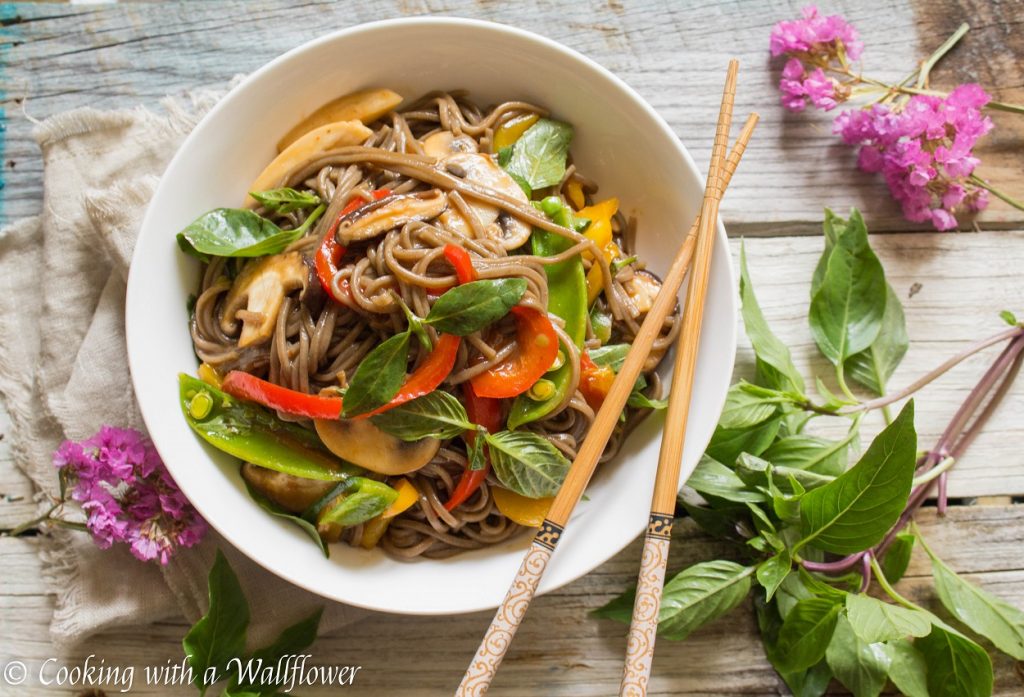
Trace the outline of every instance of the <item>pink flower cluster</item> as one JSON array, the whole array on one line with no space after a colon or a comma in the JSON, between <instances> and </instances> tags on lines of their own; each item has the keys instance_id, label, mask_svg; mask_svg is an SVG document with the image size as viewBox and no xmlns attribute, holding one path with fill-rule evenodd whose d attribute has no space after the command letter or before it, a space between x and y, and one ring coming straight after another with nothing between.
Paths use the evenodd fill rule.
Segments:
<instances>
[{"instance_id":1,"label":"pink flower cluster","mask_svg":"<svg viewBox=\"0 0 1024 697\"><path fill-rule=\"evenodd\" d=\"M813 5L802 9L803 19L779 22L771 29L770 48L772 56L789 56L780 81L783 106L794 111L803 111L808 100L820 109L830 110L849 98L850 90L835 79L825 74L823 68L836 63L842 68L848 58L856 61L863 51L863 43L859 40L857 31L839 15L823 17Z\"/></svg>"},{"instance_id":2,"label":"pink flower cluster","mask_svg":"<svg viewBox=\"0 0 1024 697\"><path fill-rule=\"evenodd\" d=\"M86 524L98 546L105 550L118 541L128 544L134 556L143 561L157 559L165 565L177 547L191 547L200 541L207 529L207 524L179 490L153 446L142 434L134 430L104 426L96 435L81 442L65 441L54 454L53 461L72 487L71 497L80 503L87 516Z\"/></svg>"},{"instance_id":3,"label":"pink flower cluster","mask_svg":"<svg viewBox=\"0 0 1024 697\"><path fill-rule=\"evenodd\" d=\"M854 109L843 112L835 119L834 130L847 144L859 146L858 164L861 169L882 174L894 198L900 203L905 217L914 222L930 221L938 231L952 229L958 225L954 213L961 209L977 212L988 204L988 192L970 183L969 178L980 161L971 152L977 140L991 130L993 122L980 111L990 100L989 95L977 84L964 84L944 98L915 94L899 112L877 104L868 109Z\"/></svg>"}]
</instances>

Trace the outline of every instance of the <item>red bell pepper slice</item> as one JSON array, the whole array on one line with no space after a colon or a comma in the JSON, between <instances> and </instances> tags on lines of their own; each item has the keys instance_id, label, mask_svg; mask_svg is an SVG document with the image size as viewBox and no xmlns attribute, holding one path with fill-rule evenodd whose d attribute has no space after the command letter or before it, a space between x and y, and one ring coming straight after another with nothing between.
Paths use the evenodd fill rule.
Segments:
<instances>
[{"instance_id":1,"label":"red bell pepper slice","mask_svg":"<svg viewBox=\"0 0 1024 697\"><path fill-rule=\"evenodd\" d=\"M556 359L559 348L558 337L550 320L546 314L532 308L517 306L510 309L516 320L517 350L505 361L470 379L477 395L493 398L510 398L525 392L550 369Z\"/></svg>"},{"instance_id":2,"label":"red bell pepper slice","mask_svg":"<svg viewBox=\"0 0 1024 697\"><path fill-rule=\"evenodd\" d=\"M449 243L445 245L443 252L444 256L455 269L456 275L460 284L464 284L477 280L478 275L472 264L472 260L468 252L463 248L457 245Z\"/></svg>"},{"instance_id":3,"label":"red bell pepper slice","mask_svg":"<svg viewBox=\"0 0 1024 697\"><path fill-rule=\"evenodd\" d=\"M315 419L338 419L341 415L343 400L339 397L323 397L300 392L278 385L241 371L230 371L222 382L221 389L232 396L259 403L264 406L290 414Z\"/></svg>"},{"instance_id":4,"label":"red bell pepper slice","mask_svg":"<svg viewBox=\"0 0 1024 697\"><path fill-rule=\"evenodd\" d=\"M337 302L344 302L341 298L337 297L332 289L332 281L338 270L338 265L346 250L336 239L336 233L342 219L368 202L364 197L356 196L341 210L338 216L332 224L315 256L315 267L318 279L325 292ZM391 194L390 189L382 188L372 192L373 200L379 200Z\"/></svg>"},{"instance_id":5,"label":"red bell pepper slice","mask_svg":"<svg viewBox=\"0 0 1024 697\"><path fill-rule=\"evenodd\" d=\"M494 432L500 429L502 418L501 404L500 400L478 396L471 384L466 384L464 391L464 399L468 417L474 423L484 427L490 432ZM485 467L476 470L465 469L448 502L444 504L445 509L450 511L465 502L482 484L485 480L490 467L489 455L485 453ZM473 431L465 433L465 438L470 449L479 434Z\"/></svg>"},{"instance_id":6,"label":"red bell pepper slice","mask_svg":"<svg viewBox=\"0 0 1024 697\"><path fill-rule=\"evenodd\" d=\"M600 408L608 394L615 377L614 370L609 366L600 366L596 365L585 351L580 355L580 379L579 388L589 406L596 411Z\"/></svg>"}]
</instances>

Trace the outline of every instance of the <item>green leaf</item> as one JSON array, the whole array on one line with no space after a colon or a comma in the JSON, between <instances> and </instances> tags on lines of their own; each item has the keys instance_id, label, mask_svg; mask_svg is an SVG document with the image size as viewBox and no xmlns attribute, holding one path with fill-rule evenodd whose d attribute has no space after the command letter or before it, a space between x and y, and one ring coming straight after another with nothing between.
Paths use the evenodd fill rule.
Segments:
<instances>
[{"instance_id":1,"label":"green leaf","mask_svg":"<svg viewBox=\"0 0 1024 697\"><path fill-rule=\"evenodd\" d=\"M954 616L980 635L986 638L1002 651L1018 660L1024 660L1024 612L959 576L939 558L934 553L928 546L923 546L931 559L935 586L942 604Z\"/></svg>"},{"instance_id":2,"label":"green leaf","mask_svg":"<svg viewBox=\"0 0 1024 697\"><path fill-rule=\"evenodd\" d=\"M464 406L450 393L440 390L436 390L425 395L371 417L371 421L385 432L406 441L415 441L427 438L435 438L445 440L453 438L468 430L473 430L476 426L470 422Z\"/></svg>"},{"instance_id":3,"label":"green leaf","mask_svg":"<svg viewBox=\"0 0 1024 697\"><path fill-rule=\"evenodd\" d=\"M1000 312L1000 318L1010 326L1018 326L1018 321L1014 313L1008 310L1004 310Z\"/></svg>"},{"instance_id":4,"label":"green leaf","mask_svg":"<svg viewBox=\"0 0 1024 697\"><path fill-rule=\"evenodd\" d=\"M350 527L367 521L381 514L394 502L398 495L396 490L384 483L363 477L352 477L345 485L336 487L334 495L329 494L316 505L315 518L318 525L337 525L343 527ZM315 512L308 510L305 515L312 516Z\"/></svg>"},{"instance_id":5,"label":"green leaf","mask_svg":"<svg viewBox=\"0 0 1024 697\"><path fill-rule=\"evenodd\" d=\"M775 414L778 410L778 403L765 397L752 394L742 388L742 382L730 387L724 407L719 419L719 427L726 429L739 429L748 428L764 422Z\"/></svg>"},{"instance_id":6,"label":"green leaf","mask_svg":"<svg viewBox=\"0 0 1024 697\"><path fill-rule=\"evenodd\" d=\"M591 611L591 616L607 619L626 624L630 624L632 619L632 613L634 605L636 587L634 585L602 606Z\"/></svg>"},{"instance_id":7,"label":"green leaf","mask_svg":"<svg viewBox=\"0 0 1024 697\"><path fill-rule=\"evenodd\" d=\"M902 579L909 565L915 540L915 535L908 533L898 533L880 561L881 568L887 580L893 584Z\"/></svg>"},{"instance_id":8,"label":"green leaf","mask_svg":"<svg viewBox=\"0 0 1024 697\"><path fill-rule=\"evenodd\" d=\"M440 332L465 336L480 330L508 314L509 310L519 302L527 288L527 281L522 278L503 278L497 279L481 280L459 285L441 295L434 304L424 322L431 325Z\"/></svg>"},{"instance_id":9,"label":"green leaf","mask_svg":"<svg viewBox=\"0 0 1024 697\"><path fill-rule=\"evenodd\" d=\"M652 399L641 391L634 389L627 398L627 406L643 409L662 410L667 408L668 402L666 399Z\"/></svg>"},{"instance_id":10,"label":"green leaf","mask_svg":"<svg viewBox=\"0 0 1024 697\"><path fill-rule=\"evenodd\" d=\"M237 578L223 554L218 551L208 578L209 607L206 614L195 623L183 639L183 648L201 694L205 693L210 684L229 677L228 666L231 659L244 657L246 634L250 618L250 610ZM205 676L210 668L215 669L217 680L204 685Z\"/></svg>"},{"instance_id":11,"label":"green leaf","mask_svg":"<svg viewBox=\"0 0 1024 697\"><path fill-rule=\"evenodd\" d=\"M835 628L843 605L827 598L814 597L800 601L794 606L785 619L779 631L778 639L773 656L773 662L780 671L786 673L806 670L819 662L825 655L826 650Z\"/></svg>"},{"instance_id":12,"label":"green leaf","mask_svg":"<svg viewBox=\"0 0 1024 697\"><path fill-rule=\"evenodd\" d=\"M410 333L406 331L391 337L380 344L364 357L352 377L344 397L344 416L349 417L368 412L389 402L402 386L406 373Z\"/></svg>"},{"instance_id":13,"label":"green leaf","mask_svg":"<svg viewBox=\"0 0 1024 697\"><path fill-rule=\"evenodd\" d=\"M847 358L868 348L879 334L886 303L886 285L883 268L868 243L867 230L859 214L854 210L844 231L830 251L820 286L813 294L808 318L813 336L821 352L835 365L843 364Z\"/></svg>"},{"instance_id":14,"label":"green leaf","mask_svg":"<svg viewBox=\"0 0 1024 697\"><path fill-rule=\"evenodd\" d=\"M794 493L793 480L803 490L815 489L834 481L834 477L810 471L786 467L775 467L768 461L748 453L742 453L736 461L735 470L736 474L750 486L776 487L787 493Z\"/></svg>"},{"instance_id":15,"label":"green leaf","mask_svg":"<svg viewBox=\"0 0 1024 697\"><path fill-rule=\"evenodd\" d=\"M707 507L696 505L685 501L680 498L678 503L702 530L716 537L734 540L738 537L737 524L742 521L747 513L746 507L729 502L724 502L721 506Z\"/></svg>"},{"instance_id":16,"label":"green leaf","mask_svg":"<svg viewBox=\"0 0 1024 697\"><path fill-rule=\"evenodd\" d=\"M993 685L992 663L988 655L980 646L960 634L934 624L931 632L928 636L915 640L914 647L922 654L927 666L927 684L930 697L991 697Z\"/></svg>"},{"instance_id":17,"label":"green leaf","mask_svg":"<svg viewBox=\"0 0 1024 697\"><path fill-rule=\"evenodd\" d=\"M261 192L250 192L250 196L266 208L277 213L286 214L302 209L314 207L320 204L320 199L316 194L310 191L301 192L289 187L285 187Z\"/></svg>"},{"instance_id":18,"label":"green leaf","mask_svg":"<svg viewBox=\"0 0 1024 697\"><path fill-rule=\"evenodd\" d=\"M826 660L836 679L851 691L855 697L877 697L885 684L890 661L890 657L883 644L865 642L854 632L849 621L844 617L840 617L831 640L826 651Z\"/></svg>"},{"instance_id":19,"label":"green leaf","mask_svg":"<svg viewBox=\"0 0 1024 697\"><path fill-rule=\"evenodd\" d=\"M329 547L324 541L317 530L316 526L304 518L289 512L272 501L261 492L251 486L246 479L245 484L250 497L265 511L274 516L287 520L296 525L316 543L323 553L325 557L329 558Z\"/></svg>"},{"instance_id":20,"label":"green leaf","mask_svg":"<svg viewBox=\"0 0 1024 697\"><path fill-rule=\"evenodd\" d=\"M776 648L779 631L783 622L777 603L768 603L755 595L754 601L761 639L767 657L795 697L821 697L825 693L832 678L831 670L823 659L807 670L788 672L783 672L777 662L777 652Z\"/></svg>"},{"instance_id":21,"label":"green leaf","mask_svg":"<svg viewBox=\"0 0 1024 697\"><path fill-rule=\"evenodd\" d=\"M555 495L561 486L571 464L551 442L538 434L526 431L503 431L485 435L494 472L504 486L528 498L541 498Z\"/></svg>"},{"instance_id":22,"label":"green leaf","mask_svg":"<svg viewBox=\"0 0 1024 697\"><path fill-rule=\"evenodd\" d=\"M271 644L254 652L247 663L253 667L250 677L258 680L247 680L244 672L232 683L231 694L242 695L253 688L264 688L250 694L265 695L277 694L275 688L283 684L288 676L280 675L281 681L267 683L259 678L264 678L268 667L275 667L280 659L287 656L299 655L312 645L316 638L324 608L320 608L307 617L284 629ZM244 692L238 692L239 688Z\"/></svg>"},{"instance_id":23,"label":"green leaf","mask_svg":"<svg viewBox=\"0 0 1024 697\"><path fill-rule=\"evenodd\" d=\"M805 388L803 378L794 366L789 350L770 329L759 306L749 275L746 259L745 247L741 242L740 266L741 272L739 289L742 306L742 315L746 332L756 355L758 374L761 382L776 389L793 390L802 394Z\"/></svg>"},{"instance_id":24,"label":"green leaf","mask_svg":"<svg viewBox=\"0 0 1024 697\"><path fill-rule=\"evenodd\" d=\"M931 617L926 613L886 602L864 594L849 594L846 599L847 615L854 632L867 644L897 640L908 636L921 637L929 633L931 626Z\"/></svg>"},{"instance_id":25,"label":"green leaf","mask_svg":"<svg viewBox=\"0 0 1024 697\"><path fill-rule=\"evenodd\" d=\"M899 640L885 645L890 658L890 664L888 672L889 678L899 691L907 697L929 697L927 685L927 665L924 658L908 640Z\"/></svg>"},{"instance_id":26,"label":"green leaf","mask_svg":"<svg viewBox=\"0 0 1024 697\"><path fill-rule=\"evenodd\" d=\"M782 420L782 416L776 416L753 428L737 429L725 429L717 427L706 450L707 455L727 465L734 463L741 453L745 452L759 456L770 446L778 433Z\"/></svg>"},{"instance_id":27,"label":"green leaf","mask_svg":"<svg viewBox=\"0 0 1024 697\"><path fill-rule=\"evenodd\" d=\"M488 463L485 450L486 442L481 431L476 431L471 438L467 436L466 442L468 447L467 450L468 466L470 470L477 471L486 467Z\"/></svg>"},{"instance_id":28,"label":"green leaf","mask_svg":"<svg viewBox=\"0 0 1024 697\"><path fill-rule=\"evenodd\" d=\"M566 162L570 144L573 137L573 129L571 125L543 117L527 130L523 134L515 143L504 167L509 173L523 182L532 190L540 189L560 183L566 171Z\"/></svg>"},{"instance_id":29,"label":"green leaf","mask_svg":"<svg viewBox=\"0 0 1024 697\"><path fill-rule=\"evenodd\" d=\"M758 581L766 591L766 599L771 600L778 588L790 573L792 568L792 560L788 551L783 551L758 565L756 575Z\"/></svg>"},{"instance_id":30,"label":"green leaf","mask_svg":"<svg viewBox=\"0 0 1024 697\"><path fill-rule=\"evenodd\" d=\"M885 393L886 383L902 360L908 348L909 342L902 305L892 286L886 283L886 301L881 326L878 335L869 348L852 356L847 360L845 368L848 375L881 397Z\"/></svg>"},{"instance_id":31,"label":"green leaf","mask_svg":"<svg viewBox=\"0 0 1024 697\"><path fill-rule=\"evenodd\" d=\"M825 245L812 276L811 291L812 296L817 292L823 282L830 254L848 226L848 221L837 215L831 210L826 208L823 224L823 237Z\"/></svg>"},{"instance_id":32,"label":"green leaf","mask_svg":"<svg viewBox=\"0 0 1024 697\"><path fill-rule=\"evenodd\" d=\"M305 235L324 209L321 205L310 214L302 225L292 230L283 230L273 223L250 210L221 208L208 212L191 223L177 235L178 246L185 252L207 262L211 256L228 257L255 257L273 255L281 252L293 242Z\"/></svg>"},{"instance_id":33,"label":"green leaf","mask_svg":"<svg viewBox=\"0 0 1024 697\"><path fill-rule=\"evenodd\" d=\"M856 437L856 431L850 431L846 437L838 441L832 441L813 436L798 434L786 436L773 443L763 454L763 458L779 467L789 467L834 476L841 474L847 468L847 455L851 441Z\"/></svg>"},{"instance_id":34,"label":"green leaf","mask_svg":"<svg viewBox=\"0 0 1024 697\"><path fill-rule=\"evenodd\" d=\"M600 367L607 366L611 367L617 374L620 370L630 349L630 344L612 344L599 347L588 351L588 355L594 363Z\"/></svg>"},{"instance_id":35,"label":"green leaf","mask_svg":"<svg viewBox=\"0 0 1024 697\"><path fill-rule=\"evenodd\" d=\"M769 500L766 495L749 487L734 471L705 454L701 458L697 466L686 483L689 487L702 494L708 494L728 501L761 503Z\"/></svg>"},{"instance_id":36,"label":"green leaf","mask_svg":"<svg viewBox=\"0 0 1024 697\"><path fill-rule=\"evenodd\" d=\"M879 542L903 512L909 496L916 465L916 434L913 423L914 409L911 400L891 424L877 436L858 463L831 483L807 493L801 503L801 524L805 538L800 545L810 543L823 550L843 554L859 552Z\"/></svg>"},{"instance_id":37,"label":"green leaf","mask_svg":"<svg viewBox=\"0 0 1024 697\"><path fill-rule=\"evenodd\" d=\"M696 629L729 612L743 602L751 588L751 576L755 571L754 567L745 567L730 561L720 560L695 564L682 571L665 584L659 617L659 635L671 640L681 641Z\"/></svg>"}]
</instances>

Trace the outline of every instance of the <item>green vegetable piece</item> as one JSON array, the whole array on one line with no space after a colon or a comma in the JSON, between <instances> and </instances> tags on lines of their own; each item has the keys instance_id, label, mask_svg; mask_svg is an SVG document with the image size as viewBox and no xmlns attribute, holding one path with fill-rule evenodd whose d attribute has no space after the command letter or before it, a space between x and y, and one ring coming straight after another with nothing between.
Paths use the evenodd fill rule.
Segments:
<instances>
[{"instance_id":1,"label":"green vegetable piece","mask_svg":"<svg viewBox=\"0 0 1024 697\"><path fill-rule=\"evenodd\" d=\"M757 396L743 389L741 383L730 387L724 407L719 419L719 426L724 429L738 429L749 428L765 421L775 415L779 407L777 401L761 396Z\"/></svg>"},{"instance_id":2,"label":"green vegetable piece","mask_svg":"<svg viewBox=\"0 0 1024 697\"><path fill-rule=\"evenodd\" d=\"M505 316L521 299L527 288L527 280L520 278L504 278L500 279L481 280L459 285L440 296L434 304L424 322L441 332L464 336L480 330Z\"/></svg>"},{"instance_id":3,"label":"green vegetable piece","mask_svg":"<svg viewBox=\"0 0 1024 697\"><path fill-rule=\"evenodd\" d=\"M307 520L288 511L279 506L268 498L261 492L252 487L249 482L245 481L246 490L250 496L263 510L272 515L288 521L296 525L314 541L321 550L325 557L329 558L329 548L320 535L315 526Z\"/></svg>"},{"instance_id":4,"label":"green vegetable piece","mask_svg":"<svg viewBox=\"0 0 1024 697\"><path fill-rule=\"evenodd\" d=\"M348 527L360 524L383 513L397 497L397 491L385 484L362 477L354 477L348 487L320 510L316 517L318 525L333 524Z\"/></svg>"},{"instance_id":5,"label":"green vegetable piece","mask_svg":"<svg viewBox=\"0 0 1024 697\"><path fill-rule=\"evenodd\" d=\"M884 394L887 382L902 360L909 346L909 342L902 305L892 286L886 283L886 301L880 329L878 335L869 348L850 357L847 361L845 368L849 376L879 396Z\"/></svg>"},{"instance_id":6,"label":"green vegetable piece","mask_svg":"<svg viewBox=\"0 0 1024 697\"><path fill-rule=\"evenodd\" d=\"M778 635L783 622L777 603L768 603L755 594L755 609L762 641L766 655L795 697L821 697L825 692L832 678L831 671L824 659L808 669L799 671L784 672L776 660Z\"/></svg>"},{"instance_id":7,"label":"green vegetable piece","mask_svg":"<svg viewBox=\"0 0 1024 697\"><path fill-rule=\"evenodd\" d=\"M285 214L293 212L297 210L314 207L321 203L319 197L311 191L305 191L301 192L289 187L285 187L261 192L250 192L249 195L267 209L278 213Z\"/></svg>"},{"instance_id":8,"label":"green vegetable piece","mask_svg":"<svg viewBox=\"0 0 1024 697\"><path fill-rule=\"evenodd\" d=\"M886 682L890 659L884 644L864 642L853 630L848 620L841 615L826 651L826 660L836 679L851 691L855 697L878 697Z\"/></svg>"},{"instance_id":9,"label":"green vegetable piece","mask_svg":"<svg viewBox=\"0 0 1024 697\"><path fill-rule=\"evenodd\" d=\"M193 396L189 402L188 409L190 414L194 419L201 420L206 418L209 414L213 407L213 401L208 391L202 391Z\"/></svg>"},{"instance_id":10,"label":"green vegetable piece","mask_svg":"<svg viewBox=\"0 0 1024 697\"><path fill-rule=\"evenodd\" d=\"M610 313L600 310L596 303L591 309L590 314L590 322L594 335L602 344L606 344L611 338L612 322L612 317Z\"/></svg>"},{"instance_id":11,"label":"green vegetable piece","mask_svg":"<svg viewBox=\"0 0 1024 697\"><path fill-rule=\"evenodd\" d=\"M561 181L565 173L568 153L573 134L572 126L563 122L542 118L524 132L511 148L505 159L499 153L499 162L513 178L528 187L528 192L557 184Z\"/></svg>"},{"instance_id":12,"label":"green vegetable piece","mask_svg":"<svg viewBox=\"0 0 1024 697\"><path fill-rule=\"evenodd\" d=\"M999 315L1002 320L1011 326L1017 326L1019 323L1014 313L1008 310L1002 310Z\"/></svg>"},{"instance_id":13,"label":"green vegetable piece","mask_svg":"<svg viewBox=\"0 0 1024 697\"><path fill-rule=\"evenodd\" d=\"M315 433L294 424L282 421L269 411L247 402L238 401L225 393L189 375L179 374L180 403L187 423L201 437L219 450L259 466L303 478L325 481L341 481L363 473L362 469L334 458L322 445ZM211 408L203 418L196 418L192 413L192 404L205 393L211 401Z\"/></svg>"},{"instance_id":14,"label":"green vegetable piece","mask_svg":"<svg viewBox=\"0 0 1024 697\"><path fill-rule=\"evenodd\" d=\"M746 259L745 246L741 244L741 253L740 262L741 272L740 285L741 311L746 332L755 352L759 383L773 388L803 393L805 388L803 379L793 363L789 350L770 329L759 306L749 275Z\"/></svg>"},{"instance_id":15,"label":"green vegetable piece","mask_svg":"<svg viewBox=\"0 0 1024 697\"><path fill-rule=\"evenodd\" d=\"M790 573L792 568L792 559L788 551L784 550L758 565L756 572L756 578L766 592L766 599L771 600L778 588Z\"/></svg>"},{"instance_id":16,"label":"green vegetable piece","mask_svg":"<svg viewBox=\"0 0 1024 697\"><path fill-rule=\"evenodd\" d=\"M781 672L794 672L806 670L818 663L824 657L838 620L842 605L834 600L826 598L812 597L798 602L790 611L779 630L778 641L773 652L772 661Z\"/></svg>"},{"instance_id":17,"label":"green vegetable piece","mask_svg":"<svg viewBox=\"0 0 1024 697\"><path fill-rule=\"evenodd\" d=\"M859 552L879 542L900 516L908 500L916 463L916 435L913 422L914 408L911 400L891 424L877 436L858 463L831 483L807 493L801 503L801 525L805 538L799 546L810 543L823 550L843 554Z\"/></svg>"},{"instance_id":18,"label":"green vegetable piece","mask_svg":"<svg viewBox=\"0 0 1024 697\"><path fill-rule=\"evenodd\" d=\"M883 267L868 243L867 230L859 213L855 209L844 230L830 249L826 248L827 259L820 285L813 294L808 318L813 336L821 352L835 365L841 365L851 356L868 348L875 340L881 328L886 302L886 285Z\"/></svg>"},{"instance_id":19,"label":"green vegetable piece","mask_svg":"<svg viewBox=\"0 0 1024 697\"><path fill-rule=\"evenodd\" d=\"M992 697L993 673L991 659L979 645L951 629L934 625L930 634L915 641L914 646L924 658L927 668L927 686L930 697Z\"/></svg>"},{"instance_id":20,"label":"green vegetable piece","mask_svg":"<svg viewBox=\"0 0 1024 697\"><path fill-rule=\"evenodd\" d=\"M231 675L229 664L232 659L242 657L245 652L246 634L250 618L250 610L237 578L223 554L219 550L208 577L209 599L208 611L186 634L182 643L184 651L201 695L214 683ZM217 677L209 681L204 680L211 668Z\"/></svg>"},{"instance_id":21,"label":"green vegetable piece","mask_svg":"<svg viewBox=\"0 0 1024 697\"><path fill-rule=\"evenodd\" d=\"M302 225L292 230L283 230L273 223L250 210L221 208L208 212L191 223L177 235L178 246L185 252L206 262L212 257L256 257L273 255L281 252L293 242L306 234L326 208L321 204L307 218Z\"/></svg>"},{"instance_id":22,"label":"green vegetable piece","mask_svg":"<svg viewBox=\"0 0 1024 697\"><path fill-rule=\"evenodd\" d=\"M406 331L389 338L380 344L363 358L352 377L344 397L343 409L345 418L365 413L384 405L392 399L401 387L405 379L408 359L410 332Z\"/></svg>"},{"instance_id":23,"label":"green vegetable piece","mask_svg":"<svg viewBox=\"0 0 1024 697\"><path fill-rule=\"evenodd\" d=\"M1024 612L959 576L935 554L933 550L921 541L932 562L935 587L943 606L954 616L978 634L988 639L1000 650L1018 660L1024 660Z\"/></svg>"},{"instance_id":24,"label":"green vegetable piece","mask_svg":"<svg viewBox=\"0 0 1024 697\"><path fill-rule=\"evenodd\" d=\"M727 501L760 503L765 502L769 499L764 493L751 488L731 469L705 454L687 481L687 486L702 494L708 494Z\"/></svg>"},{"instance_id":25,"label":"green vegetable piece","mask_svg":"<svg viewBox=\"0 0 1024 697\"><path fill-rule=\"evenodd\" d=\"M406 441L415 441L427 438L450 439L476 427L468 419L465 408L456 397L447 392L436 390L432 392L371 417L373 423L387 433Z\"/></svg>"},{"instance_id":26,"label":"green vegetable piece","mask_svg":"<svg viewBox=\"0 0 1024 697\"><path fill-rule=\"evenodd\" d=\"M931 628L931 618L929 614L886 602L864 594L849 594L846 599L847 615L853 630L863 642L870 644L897 640L908 636L919 637L927 635Z\"/></svg>"},{"instance_id":27,"label":"green vegetable piece","mask_svg":"<svg viewBox=\"0 0 1024 697\"><path fill-rule=\"evenodd\" d=\"M520 431L502 431L497 433L485 435L494 472L504 486L528 498L540 498L554 496L561 486L571 464L558 449L546 439L536 433Z\"/></svg>"},{"instance_id":28,"label":"green vegetable piece","mask_svg":"<svg viewBox=\"0 0 1024 697\"><path fill-rule=\"evenodd\" d=\"M909 565L915 541L915 535L908 533L898 533L880 561L881 568L887 580L893 584L902 579Z\"/></svg>"},{"instance_id":29,"label":"green vegetable piece","mask_svg":"<svg viewBox=\"0 0 1024 697\"><path fill-rule=\"evenodd\" d=\"M900 692L907 697L929 697L927 686L927 665L923 656L908 640L901 639L897 641L886 644L886 650L889 655L890 661L888 672L888 677Z\"/></svg>"},{"instance_id":30,"label":"green vegetable piece","mask_svg":"<svg viewBox=\"0 0 1024 697\"><path fill-rule=\"evenodd\" d=\"M746 452L753 455L760 456L770 445L775 439L779 431L782 420L782 416L776 416L753 428L735 429L725 429L718 427L713 434L706 451L709 456L727 465L735 463L741 453Z\"/></svg>"},{"instance_id":31,"label":"green vegetable piece","mask_svg":"<svg viewBox=\"0 0 1024 697\"><path fill-rule=\"evenodd\" d=\"M798 434L783 437L773 443L763 454L763 458L779 467L786 467L805 470L827 475L836 476L845 471L847 464L847 455L850 443L857 434L853 430L842 441L831 441L817 437Z\"/></svg>"},{"instance_id":32,"label":"green vegetable piece","mask_svg":"<svg viewBox=\"0 0 1024 697\"><path fill-rule=\"evenodd\" d=\"M241 685L235 684L243 680L242 676L236 677L232 682L230 694L239 697L248 694L260 697L284 694L273 688L283 686L287 679L287 674L276 671L266 671L267 667L276 667L283 657L302 655L316 639L323 611L321 607L305 618L284 629L271 644L254 652L249 660L248 665L264 668L257 675L259 679L255 682L245 680ZM269 682L264 681L263 678L269 678Z\"/></svg>"}]
</instances>

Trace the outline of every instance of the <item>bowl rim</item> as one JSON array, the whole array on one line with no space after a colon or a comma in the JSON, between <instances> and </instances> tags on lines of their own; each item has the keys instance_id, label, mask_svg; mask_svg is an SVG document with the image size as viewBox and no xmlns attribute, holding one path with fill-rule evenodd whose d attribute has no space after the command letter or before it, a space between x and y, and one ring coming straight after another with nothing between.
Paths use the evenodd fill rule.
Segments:
<instances>
[{"instance_id":1,"label":"bowl rim","mask_svg":"<svg viewBox=\"0 0 1024 697\"><path fill-rule=\"evenodd\" d=\"M669 140L698 181L706 180L687 148L665 120L643 97L618 76L585 54L538 33L498 22L443 15L395 18L361 23L328 33L296 46L259 67L231 88L199 121L178 147L163 172L172 171L204 128L220 112L231 108L235 97L253 86L278 67L322 46L362 34L409 26L441 26L495 32L538 45L586 68L611 83L650 117L659 129L661 138ZM490 610L498 606L498 602L477 603L457 609L394 609L380 604L329 595L295 570L274 567L269 560L254 556L235 544L229 528L207 519L208 524L229 544L265 570L288 582L328 600L375 611L403 615L442 616ZM133 358L142 339L138 330L133 331L133 307L145 299L140 287L144 282L137 261L143 245L136 243L128 275L125 305L125 330L129 369L134 390L138 391L140 380ZM623 550L644 528L639 526L623 546L608 545L592 555L588 562L556 582L543 585L537 594L543 596L585 576ZM726 343L730 349L722 373L728 387L735 365L737 342L737 313L735 272L730 258L725 264L732 314L726 330ZM151 202L159 199L168 181L162 174L139 228L139 241L145 230L151 227L155 209ZM728 237L720 215L716 229L716 248L728 250ZM144 423L157 418L151 411L148 415L143 400L136 398ZM708 405L720 411L727 395L724 388L717 404ZM153 444L159 453L159 446L154 440Z\"/></svg>"}]
</instances>

